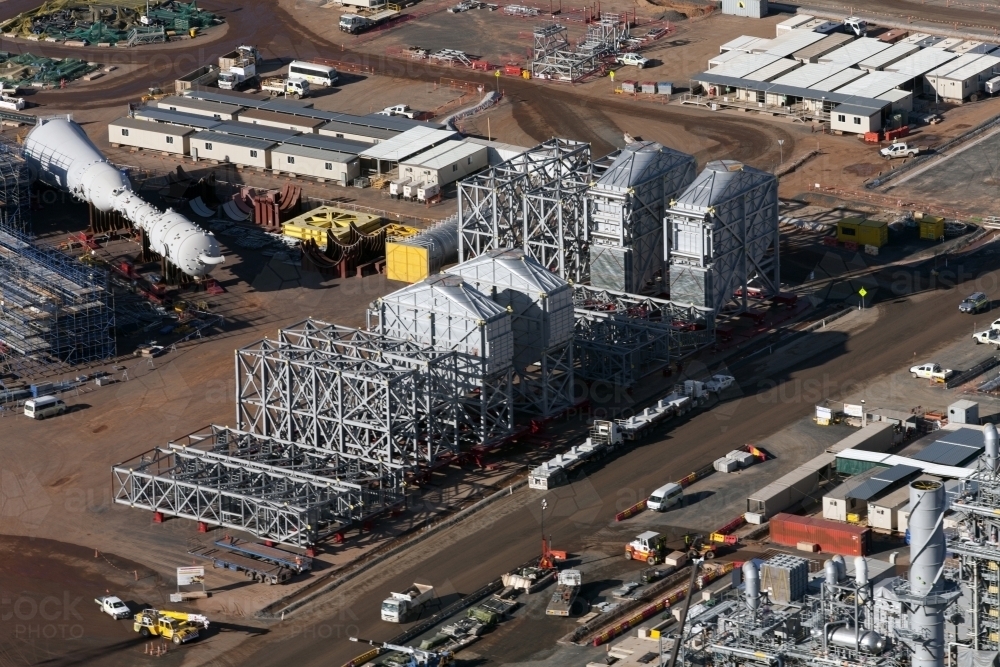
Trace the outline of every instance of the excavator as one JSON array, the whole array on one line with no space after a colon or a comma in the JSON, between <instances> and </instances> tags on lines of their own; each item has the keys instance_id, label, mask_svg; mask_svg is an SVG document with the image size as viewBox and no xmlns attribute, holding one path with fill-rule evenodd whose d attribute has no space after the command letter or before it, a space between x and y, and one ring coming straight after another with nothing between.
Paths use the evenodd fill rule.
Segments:
<instances>
[{"instance_id":1,"label":"excavator","mask_svg":"<svg viewBox=\"0 0 1000 667\"><path fill-rule=\"evenodd\" d=\"M210 621L204 615L173 611L150 609L144 609L134 616L134 631L138 632L144 637L160 637L171 641L177 645L191 641L199 637L198 625L207 630Z\"/></svg>"},{"instance_id":2,"label":"excavator","mask_svg":"<svg viewBox=\"0 0 1000 667\"><path fill-rule=\"evenodd\" d=\"M447 651L436 652L416 648L354 637L350 637L349 641L367 644L383 651L391 651L403 653L409 655L409 661L406 667L444 667L451 664L454 660L453 652Z\"/></svg>"}]
</instances>

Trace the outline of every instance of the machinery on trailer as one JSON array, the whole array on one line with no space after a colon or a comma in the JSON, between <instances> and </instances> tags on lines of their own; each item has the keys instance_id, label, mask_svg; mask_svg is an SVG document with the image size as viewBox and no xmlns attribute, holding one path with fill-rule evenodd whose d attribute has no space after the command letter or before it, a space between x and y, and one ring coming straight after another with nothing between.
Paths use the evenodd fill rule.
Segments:
<instances>
[{"instance_id":1,"label":"machinery on trailer","mask_svg":"<svg viewBox=\"0 0 1000 667\"><path fill-rule=\"evenodd\" d=\"M145 609L134 616L134 630L144 637L156 636L173 642L178 645L197 639L200 635L199 626L205 629L209 627L209 621L204 615L164 610Z\"/></svg>"},{"instance_id":2,"label":"machinery on trailer","mask_svg":"<svg viewBox=\"0 0 1000 667\"><path fill-rule=\"evenodd\" d=\"M245 576L257 582L262 582L268 585L283 583L293 576L294 572L288 568L271 562L261 561L224 549L206 546L199 546L189 550L188 553L197 557L212 561L214 567L220 569L227 569L238 572L242 572Z\"/></svg>"},{"instance_id":3,"label":"machinery on trailer","mask_svg":"<svg viewBox=\"0 0 1000 667\"><path fill-rule=\"evenodd\" d=\"M416 648L354 637L350 637L349 641L367 644L383 651L399 652L410 656L413 667L444 667L454 662L454 655L449 651L431 651Z\"/></svg>"},{"instance_id":4,"label":"machinery on trailer","mask_svg":"<svg viewBox=\"0 0 1000 667\"><path fill-rule=\"evenodd\" d=\"M576 600L582 585L582 575L580 570L568 569L559 573L556 588L545 611L546 615L553 616L570 616L573 605Z\"/></svg>"}]
</instances>

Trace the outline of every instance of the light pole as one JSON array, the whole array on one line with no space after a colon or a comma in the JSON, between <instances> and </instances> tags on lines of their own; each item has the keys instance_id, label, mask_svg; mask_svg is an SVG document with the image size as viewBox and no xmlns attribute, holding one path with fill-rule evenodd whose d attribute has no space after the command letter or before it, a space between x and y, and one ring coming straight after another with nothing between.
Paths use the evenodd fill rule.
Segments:
<instances>
[{"instance_id":1,"label":"light pole","mask_svg":"<svg viewBox=\"0 0 1000 667\"><path fill-rule=\"evenodd\" d=\"M862 427L866 427L866 418L865 403L865 399L861 399L862 417Z\"/></svg>"},{"instance_id":2,"label":"light pole","mask_svg":"<svg viewBox=\"0 0 1000 667\"><path fill-rule=\"evenodd\" d=\"M545 539L544 526L544 513L547 508L547 500L543 498L541 502L541 532L543 541Z\"/></svg>"},{"instance_id":3,"label":"light pole","mask_svg":"<svg viewBox=\"0 0 1000 667\"><path fill-rule=\"evenodd\" d=\"M778 139L777 142L779 145L779 150L780 160L779 164L783 164L783 146L784 140L782 139Z\"/></svg>"}]
</instances>

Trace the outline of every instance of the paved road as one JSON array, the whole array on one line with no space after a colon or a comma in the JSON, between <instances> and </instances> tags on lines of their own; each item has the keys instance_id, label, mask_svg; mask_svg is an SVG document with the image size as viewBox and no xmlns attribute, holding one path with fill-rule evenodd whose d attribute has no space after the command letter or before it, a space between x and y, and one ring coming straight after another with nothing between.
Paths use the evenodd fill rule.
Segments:
<instances>
[{"instance_id":1,"label":"paved road","mask_svg":"<svg viewBox=\"0 0 1000 667\"><path fill-rule=\"evenodd\" d=\"M732 449L734 445L762 438L810 414L818 397L799 391L797 387L822 387L823 398L837 398L840 389L855 391L858 384L911 363L914 353L920 358L967 331L969 319L956 311L960 295L978 285L997 299L1000 274L993 272L952 289L926 290L916 298L890 296L883 288L877 323L853 336L819 345L819 338L832 334L815 333L821 353L789 369L763 379L781 383L781 392L758 393L760 378L739 378L745 395L725 408L700 413L666 434L606 464L573 489L550 492L546 532L552 534L558 549L582 550L597 539L594 534L612 524L613 516L631 498L630 491L654 488L665 481L677 478ZM328 600L321 611L275 627L267 637L248 641L245 650L259 666L294 664L298 667L340 665L358 654L357 646L344 640L348 633L385 641L400 630L378 620L379 602L388 590L398 590L416 579L467 594L507 569L539 553L537 503L533 502L449 546L443 553L396 565L391 578L372 587L350 605ZM992 254L982 254L963 263L952 259L950 268L966 271L999 265ZM530 637L511 648L510 662L523 659L545 644L530 645ZM907 279L890 271L880 276L882 283L905 284ZM237 665L244 655L240 652L227 658Z\"/></svg>"}]
</instances>

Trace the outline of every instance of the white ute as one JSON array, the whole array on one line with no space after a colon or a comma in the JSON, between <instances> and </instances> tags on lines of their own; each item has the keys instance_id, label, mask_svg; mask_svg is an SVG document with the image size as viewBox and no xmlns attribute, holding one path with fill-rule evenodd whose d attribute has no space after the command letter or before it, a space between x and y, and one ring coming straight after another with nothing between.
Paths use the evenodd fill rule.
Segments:
<instances>
[{"instance_id":1,"label":"white ute","mask_svg":"<svg viewBox=\"0 0 1000 667\"><path fill-rule=\"evenodd\" d=\"M95 601L101 609L101 611L111 616L117 620L131 616L131 612L121 599L116 596L108 596L97 597Z\"/></svg>"},{"instance_id":2,"label":"white ute","mask_svg":"<svg viewBox=\"0 0 1000 667\"><path fill-rule=\"evenodd\" d=\"M402 104L387 107L377 113L378 115L391 116L404 116L411 119L415 118L418 114L418 112L411 109L408 105Z\"/></svg>"},{"instance_id":3,"label":"white ute","mask_svg":"<svg viewBox=\"0 0 1000 667\"><path fill-rule=\"evenodd\" d=\"M884 159L889 159L912 157L919 155L923 149L904 143L894 143L889 146L881 149L880 154Z\"/></svg>"},{"instance_id":4,"label":"white ute","mask_svg":"<svg viewBox=\"0 0 1000 667\"><path fill-rule=\"evenodd\" d=\"M704 389L711 393L720 393L734 384L735 378L731 376L720 374L715 374L704 384Z\"/></svg>"},{"instance_id":5,"label":"white ute","mask_svg":"<svg viewBox=\"0 0 1000 667\"><path fill-rule=\"evenodd\" d=\"M976 333L972 336L977 345L980 344L992 344L1000 347L1000 330L992 326L990 329Z\"/></svg>"},{"instance_id":6,"label":"white ute","mask_svg":"<svg viewBox=\"0 0 1000 667\"><path fill-rule=\"evenodd\" d=\"M909 368L910 372L914 378L921 378L934 380L943 382L954 372L950 369L943 369L939 364L933 363L926 363Z\"/></svg>"},{"instance_id":7,"label":"white ute","mask_svg":"<svg viewBox=\"0 0 1000 667\"><path fill-rule=\"evenodd\" d=\"M643 69L649 62L649 60L636 53L629 52L618 56L617 61L619 63L626 66L630 65L638 67L639 69Z\"/></svg>"}]
</instances>

